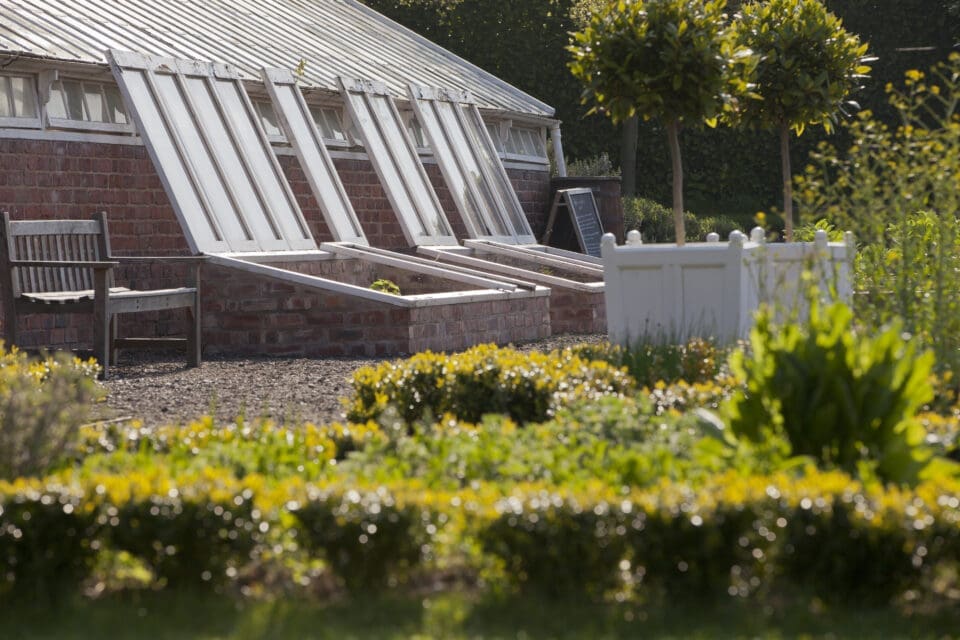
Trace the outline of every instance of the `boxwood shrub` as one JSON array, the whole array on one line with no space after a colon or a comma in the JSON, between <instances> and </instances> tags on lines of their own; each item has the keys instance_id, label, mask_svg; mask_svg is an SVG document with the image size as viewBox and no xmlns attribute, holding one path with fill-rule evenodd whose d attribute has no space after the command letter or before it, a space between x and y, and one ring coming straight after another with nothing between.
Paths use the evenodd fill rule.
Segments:
<instances>
[{"instance_id":1,"label":"boxwood shrub","mask_svg":"<svg viewBox=\"0 0 960 640\"><path fill-rule=\"evenodd\" d=\"M355 395L349 407L348 419L355 422L375 421L392 405L407 424L448 413L468 422L477 422L486 413L502 413L521 423L543 421L552 415L558 406L573 400L594 398L606 394L619 394L632 390L633 382L624 371L606 362L586 360L567 350L549 354L520 352L490 344L477 346L461 353L449 355L424 352L405 360L362 368L355 373L352 382Z\"/></svg>"},{"instance_id":2,"label":"boxwood shrub","mask_svg":"<svg viewBox=\"0 0 960 640\"><path fill-rule=\"evenodd\" d=\"M304 543L309 551L320 554L349 590L356 592L369 589L381 589L401 579L412 569L418 566L429 541L431 531L435 531L429 513L414 501L397 500L393 494L383 487L372 490L334 488L323 489L308 487L303 503L292 501L288 505L295 517Z\"/></svg>"},{"instance_id":3,"label":"boxwood shrub","mask_svg":"<svg viewBox=\"0 0 960 640\"><path fill-rule=\"evenodd\" d=\"M20 599L27 600L54 597L76 590L91 568L99 544L94 510L79 490L54 481L43 483L20 481L11 484L0 481L0 599Z\"/></svg>"}]
</instances>

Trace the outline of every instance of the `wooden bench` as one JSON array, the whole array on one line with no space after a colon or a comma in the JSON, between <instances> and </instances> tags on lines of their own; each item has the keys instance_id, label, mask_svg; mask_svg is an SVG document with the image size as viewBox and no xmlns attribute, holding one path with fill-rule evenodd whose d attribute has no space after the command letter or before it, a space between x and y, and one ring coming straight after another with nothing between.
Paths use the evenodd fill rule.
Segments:
<instances>
[{"instance_id":1,"label":"wooden bench","mask_svg":"<svg viewBox=\"0 0 960 640\"><path fill-rule=\"evenodd\" d=\"M18 341L18 318L25 314L91 313L94 321L94 352L107 378L110 365L115 363L119 348L178 344L187 348L188 365L199 366L201 360L199 271L203 256L171 257L111 257L106 215L102 211L92 220L46 220L14 221L3 211L0 244L0 277L6 341L9 346ZM114 286L114 268L125 262L136 261L184 262L190 266L187 287L140 291ZM187 308L191 322L186 338L118 338L117 333L118 314L165 310Z\"/></svg>"}]
</instances>

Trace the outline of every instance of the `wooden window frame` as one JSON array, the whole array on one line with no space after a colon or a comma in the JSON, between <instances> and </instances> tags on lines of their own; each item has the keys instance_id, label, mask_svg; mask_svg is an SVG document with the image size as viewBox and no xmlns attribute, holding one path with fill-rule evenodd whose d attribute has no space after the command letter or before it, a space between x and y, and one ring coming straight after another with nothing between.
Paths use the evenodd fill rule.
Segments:
<instances>
[{"instance_id":1,"label":"wooden window frame","mask_svg":"<svg viewBox=\"0 0 960 640\"><path fill-rule=\"evenodd\" d=\"M115 123L84 119L67 118L50 115L50 101L54 99L54 85L59 84L60 88L59 92L62 96L66 93L63 87L63 82L76 82L80 84L81 90L82 110L85 117L90 111L86 101L87 86L97 85L102 98L106 101L106 88L110 84L101 80L87 79L69 76L64 77L57 73L53 73L50 77L43 104L43 111L47 128L89 131L104 133L131 134L136 133L133 124L133 119L127 111L127 106L123 101L119 86L115 86L123 108L127 123ZM67 106L64 102L64 112Z\"/></svg>"},{"instance_id":2,"label":"wooden window frame","mask_svg":"<svg viewBox=\"0 0 960 640\"><path fill-rule=\"evenodd\" d=\"M12 83L8 82L7 78L18 78L25 79L33 92L34 106L34 117L6 116L0 117L0 127L6 128L29 129L42 129L41 109L39 95L37 88L37 79L34 74L18 73L0 73L0 100L8 101L8 105L14 112L13 92Z\"/></svg>"}]
</instances>

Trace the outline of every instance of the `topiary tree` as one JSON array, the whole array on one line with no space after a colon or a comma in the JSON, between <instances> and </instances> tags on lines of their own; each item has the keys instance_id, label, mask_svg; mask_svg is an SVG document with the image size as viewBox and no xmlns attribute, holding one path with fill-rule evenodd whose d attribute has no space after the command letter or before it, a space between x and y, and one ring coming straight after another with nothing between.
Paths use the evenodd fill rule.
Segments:
<instances>
[{"instance_id":1,"label":"topiary tree","mask_svg":"<svg viewBox=\"0 0 960 640\"><path fill-rule=\"evenodd\" d=\"M591 112L605 112L616 124L635 116L660 119L666 127L671 154L673 178L673 210L677 245L685 243L683 212L683 179L679 140L680 124L713 123L727 104L733 103L737 94L747 88L747 72L754 61L747 50L736 48L726 29L725 0L618 0L608 3L593 15L583 30L573 34L573 44L568 48L574 59L568 64L571 71L585 86L582 96L583 103L594 103Z\"/></svg>"},{"instance_id":2,"label":"topiary tree","mask_svg":"<svg viewBox=\"0 0 960 640\"><path fill-rule=\"evenodd\" d=\"M754 78L754 91L760 99L743 101L734 119L750 127L778 131L780 136L783 188L783 207L786 239L791 242L793 235L792 175L789 154L791 128L799 137L807 125L822 125L829 133L838 114L847 104L857 106L846 100L869 71L866 44L861 43L858 36L847 32L839 19L817 0L767 0L742 5L739 19L733 24L734 36L738 45L751 48L759 57Z\"/></svg>"}]
</instances>

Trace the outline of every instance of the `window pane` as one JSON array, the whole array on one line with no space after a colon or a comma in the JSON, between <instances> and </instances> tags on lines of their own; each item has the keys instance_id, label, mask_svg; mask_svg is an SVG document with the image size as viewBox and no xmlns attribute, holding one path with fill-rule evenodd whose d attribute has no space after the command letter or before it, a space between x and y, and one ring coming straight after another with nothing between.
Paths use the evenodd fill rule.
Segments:
<instances>
[{"instance_id":1,"label":"window pane","mask_svg":"<svg viewBox=\"0 0 960 640\"><path fill-rule=\"evenodd\" d=\"M32 119L37 118L37 102L34 83L32 77L18 76L0 76L0 117Z\"/></svg>"},{"instance_id":2,"label":"window pane","mask_svg":"<svg viewBox=\"0 0 960 640\"><path fill-rule=\"evenodd\" d=\"M510 154L516 154L518 155L523 153L522 148L522 144L519 139L519 132L515 129L511 129L507 139L506 152Z\"/></svg>"},{"instance_id":3,"label":"window pane","mask_svg":"<svg viewBox=\"0 0 960 640\"><path fill-rule=\"evenodd\" d=\"M504 147L503 142L500 136L500 127L499 123L486 123L486 128L492 140L497 151L501 153L504 151Z\"/></svg>"},{"instance_id":4,"label":"window pane","mask_svg":"<svg viewBox=\"0 0 960 640\"><path fill-rule=\"evenodd\" d=\"M11 83L9 78L0 75L0 117L14 117L15 114L13 108Z\"/></svg>"},{"instance_id":5,"label":"window pane","mask_svg":"<svg viewBox=\"0 0 960 640\"><path fill-rule=\"evenodd\" d=\"M428 145L425 139L424 132L418 121L414 118L410 118L409 123L408 130L417 148L427 148Z\"/></svg>"},{"instance_id":6,"label":"window pane","mask_svg":"<svg viewBox=\"0 0 960 640\"><path fill-rule=\"evenodd\" d=\"M344 132L340 115L338 110L330 108L324 108L321 111L326 122L326 126L329 134L324 136L338 141L345 141L346 137Z\"/></svg>"},{"instance_id":7,"label":"window pane","mask_svg":"<svg viewBox=\"0 0 960 640\"><path fill-rule=\"evenodd\" d=\"M123 102L118 87L111 85L105 85L104 90L108 120L117 124L127 124L128 120Z\"/></svg>"},{"instance_id":8,"label":"window pane","mask_svg":"<svg viewBox=\"0 0 960 640\"><path fill-rule=\"evenodd\" d=\"M255 106L259 114L261 123L268 136L284 136L280 128L274 111L271 104L257 101Z\"/></svg>"},{"instance_id":9,"label":"window pane","mask_svg":"<svg viewBox=\"0 0 960 640\"><path fill-rule=\"evenodd\" d=\"M83 97L83 91L80 83L76 81L68 81L66 80L61 82L66 105L66 118L74 120L84 120Z\"/></svg>"},{"instance_id":10,"label":"window pane","mask_svg":"<svg viewBox=\"0 0 960 640\"><path fill-rule=\"evenodd\" d=\"M101 90L101 85L98 83L82 83L86 107L88 111L87 116L88 120L96 122L108 122L105 116L106 112L103 96Z\"/></svg>"},{"instance_id":11,"label":"window pane","mask_svg":"<svg viewBox=\"0 0 960 640\"><path fill-rule=\"evenodd\" d=\"M46 109L48 116L52 118L67 118L67 114L65 104L65 97L61 82L57 81L51 84L50 91L50 97Z\"/></svg>"},{"instance_id":12,"label":"window pane","mask_svg":"<svg viewBox=\"0 0 960 640\"><path fill-rule=\"evenodd\" d=\"M524 150L526 154L531 156L538 155L538 146L535 139L535 134L532 130L527 129L521 131L524 142Z\"/></svg>"},{"instance_id":13,"label":"window pane","mask_svg":"<svg viewBox=\"0 0 960 640\"><path fill-rule=\"evenodd\" d=\"M32 78L22 77L9 77L12 88L13 103L16 117L35 118L37 115L37 105Z\"/></svg>"}]
</instances>

